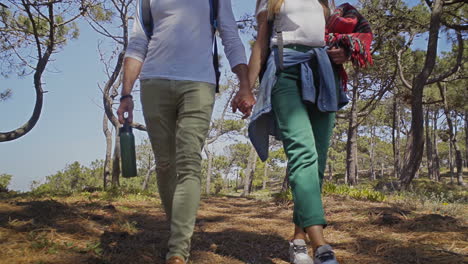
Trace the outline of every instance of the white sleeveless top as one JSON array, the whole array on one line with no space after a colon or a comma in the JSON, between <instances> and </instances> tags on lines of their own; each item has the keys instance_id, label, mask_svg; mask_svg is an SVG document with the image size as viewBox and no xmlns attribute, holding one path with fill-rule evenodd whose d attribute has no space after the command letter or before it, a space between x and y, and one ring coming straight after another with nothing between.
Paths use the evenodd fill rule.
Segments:
<instances>
[{"instance_id":1,"label":"white sleeveless top","mask_svg":"<svg viewBox=\"0 0 468 264\"><path fill-rule=\"evenodd\" d=\"M283 33L283 39L284 45L291 44L298 44L315 47L321 47L325 45L324 34L325 36L325 20L323 7L318 0L285 0L278 15L280 32L281 30ZM256 17L262 12L267 12L268 0L261 0L258 8L256 11ZM277 37L275 32L273 32L270 43L272 46L277 44Z\"/></svg>"}]
</instances>

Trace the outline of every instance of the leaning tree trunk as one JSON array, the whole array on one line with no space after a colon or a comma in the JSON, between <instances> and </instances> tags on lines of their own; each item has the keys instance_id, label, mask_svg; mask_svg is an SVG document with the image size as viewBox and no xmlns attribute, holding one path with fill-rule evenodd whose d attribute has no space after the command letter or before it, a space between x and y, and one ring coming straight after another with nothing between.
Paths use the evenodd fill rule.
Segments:
<instances>
[{"instance_id":1,"label":"leaning tree trunk","mask_svg":"<svg viewBox=\"0 0 468 264\"><path fill-rule=\"evenodd\" d=\"M53 54L57 43L56 36L57 25L54 16L54 4L49 4L49 17L45 19L50 23L47 25L49 29L47 33L47 39L45 52L42 55L43 49L43 44L39 40L38 35L39 37L38 21L32 13L30 7L37 8L37 3L32 4L28 2L27 3L23 2L23 5L28 15L29 23L33 32L36 37L36 47L38 51L38 58L33 79L36 98L35 104L32 115L27 122L20 127L14 130L6 132L0 132L0 142L12 141L25 135L35 127L40 117L43 104L43 96L44 92L42 88L42 75L44 72L52 54Z\"/></svg>"},{"instance_id":2,"label":"leaning tree trunk","mask_svg":"<svg viewBox=\"0 0 468 264\"><path fill-rule=\"evenodd\" d=\"M116 134L113 158L112 175L112 186L114 187L119 186L120 166L120 139L118 135L120 124L117 117L115 116L113 106L114 100L118 95L118 90L121 85L123 76L122 71L125 55L129 40L128 35L129 26L128 25L129 15L127 17L129 4L125 1L119 1L119 3L113 2L118 12L116 15L120 18L120 29L122 30L121 35L117 35L111 36L107 31L103 32L96 27L96 25L101 25L100 22L94 19L90 16L89 17L92 21L90 24L96 32L114 40L117 44L115 52L119 51L112 69L110 62L104 62L108 78L102 90L103 94L102 99L105 113L108 119L116 130ZM146 126L136 123L131 123L132 127L142 131L146 131Z\"/></svg>"},{"instance_id":3,"label":"leaning tree trunk","mask_svg":"<svg viewBox=\"0 0 468 264\"><path fill-rule=\"evenodd\" d=\"M428 175L429 179L433 179L434 174L433 171L433 154L431 138L430 131L429 120L429 116L430 112L428 108L426 111L425 120L425 124L426 144L426 155L427 159Z\"/></svg>"},{"instance_id":4,"label":"leaning tree trunk","mask_svg":"<svg viewBox=\"0 0 468 264\"><path fill-rule=\"evenodd\" d=\"M424 129L423 106L423 90L434 68L436 62L439 34L444 1L442 0L434 0L433 2L431 18L429 29L429 37L427 50L424 67L413 82L411 94L412 95L411 112L412 118L408 141L406 145L406 149L403 168L401 178L402 187L408 189L411 183L419 169L422 160L424 145Z\"/></svg>"},{"instance_id":5,"label":"leaning tree trunk","mask_svg":"<svg viewBox=\"0 0 468 264\"><path fill-rule=\"evenodd\" d=\"M356 185L357 183L357 130L358 126L357 121L357 112L358 90L355 86L353 90L353 95L351 109L349 115L350 116L347 141L346 158L347 181L349 185Z\"/></svg>"},{"instance_id":6,"label":"leaning tree trunk","mask_svg":"<svg viewBox=\"0 0 468 264\"><path fill-rule=\"evenodd\" d=\"M400 124L400 112L398 98L397 94L395 94L393 100L393 115L392 136L393 153L394 157L394 177L398 179L400 178Z\"/></svg>"},{"instance_id":7,"label":"leaning tree trunk","mask_svg":"<svg viewBox=\"0 0 468 264\"><path fill-rule=\"evenodd\" d=\"M434 111L433 120L433 140L434 160L434 165L433 169L434 177L436 181L440 182L441 178L440 171L440 161L438 149L438 119L438 111Z\"/></svg>"},{"instance_id":8,"label":"leaning tree trunk","mask_svg":"<svg viewBox=\"0 0 468 264\"><path fill-rule=\"evenodd\" d=\"M103 189L107 189L112 169L112 163L111 165L112 155L112 134L109 128L107 115L104 112L103 123L103 132L105 136L106 140L106 152L103 171Z\"/></svg>"}]
</instances>

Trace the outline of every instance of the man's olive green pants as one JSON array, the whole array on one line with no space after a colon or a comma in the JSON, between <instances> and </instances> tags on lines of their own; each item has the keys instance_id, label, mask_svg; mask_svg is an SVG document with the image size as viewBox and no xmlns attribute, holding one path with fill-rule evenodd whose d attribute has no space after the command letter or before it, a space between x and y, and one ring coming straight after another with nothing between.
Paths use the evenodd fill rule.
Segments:
<instances>
[{"instance_id":1,"label":"man's olive green pants","mask_svg":"<svg viewBox=\"0 0 468 264\"><path fill-rule=\"evenodd\" d=\"M335 119L335 113L320 112L314 104L305 103L302 99L300 69L299 65L282 70L272 91L272 105L285 151L288 158L289 176L294 202L293 222L299 227L304 228L315 225L326 225L321 196L321 188L326 162L330 139L333 130ZM316 67L312 67L315 75ZM316 76L315 80L320 79Z\"/></svg>"},{"instance_id":2,"label":"man's olive green pants","mask_svg":"<svg viewBox=\"0 0 468 264\"><path fill-rule=\"evenodd\" d=\"M163 206L170 225L169 251L166 257L178 256L185 259L189 258L190 242L194 228L197 211L199 206L201 187L201 153L209 128L215 94L215 88L213 84L201 82L158 79L141 80L141 101L147 130L156 159L157 177L158 188Z\"/></svg>"}]
</instances>

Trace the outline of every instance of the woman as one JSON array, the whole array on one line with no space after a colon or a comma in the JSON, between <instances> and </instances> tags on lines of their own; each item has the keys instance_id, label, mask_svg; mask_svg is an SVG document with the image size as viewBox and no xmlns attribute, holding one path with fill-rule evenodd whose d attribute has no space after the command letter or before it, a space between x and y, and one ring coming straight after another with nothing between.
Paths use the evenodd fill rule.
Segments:
<instances>
[{"instance_id":1,"label":"woman","mask_svg":"<svg viewBox=\"0 0 468 264\"><path fill-rule=\"evenodd\" d=\"M250 88L253 88L262 67L266 61L266 69L261 80L260 88L251 122L249 126L249 136L261 159L266 160L268 156L269 135L273 135L282 140L288 160L289 178L294 200L294 209L293 220L295 224L294 236L289 249L291 263L300 264L338 264L334 252L324 239L323 229L326 225L321 198L321 187L329 144L335 120L335 112L348 102L335 67L348 60L348 53L342 48L326 48L324 39L326 20L331 14L330 5L327 0L258 0L256 13L258 28L257 38L252 50L249 65ZM232 103L233 110L240 109L246 116L250 115L249 100L250 94L241 90ZM305 241L307 236L311 242L314 252L315 263L308 254Z\"/></svg>"}]
</instances>

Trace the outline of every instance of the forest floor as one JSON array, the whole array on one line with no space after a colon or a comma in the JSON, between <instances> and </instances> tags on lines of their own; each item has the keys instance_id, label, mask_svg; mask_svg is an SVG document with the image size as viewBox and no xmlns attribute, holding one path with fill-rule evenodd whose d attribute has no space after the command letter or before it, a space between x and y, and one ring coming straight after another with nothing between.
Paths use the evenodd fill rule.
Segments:
<instances>
[{"instance_id":1,"label":"forest floor","mask_svg":"<svg viewBox=\"0 0 468 264\"><path fill-rule=\"evenodd\" d=\"M77 196L45 198L19 197L0 200L0 263L14 264L19 263L92 263L96 264L143 263L164 263L162 256L170 233L157 196L129 195L118 198L108 198L103 192ZM361 201L329 194L324 200L329 225L326 229L326 237L335 249L341 264L434 263L447 264L468 263L468 206L464 204L456 216L443 215L413 208L402 203ZM291 223L292 204L276 204L270 200L262 200L232 196L216 196L202 199L192 243L191 263L202 264L281 264L288 263L288 241L291 237L293 227Z\"/></svg>"}]
</instances>

